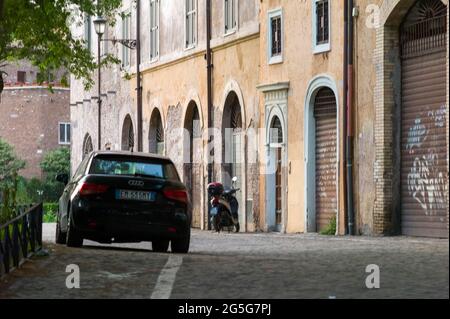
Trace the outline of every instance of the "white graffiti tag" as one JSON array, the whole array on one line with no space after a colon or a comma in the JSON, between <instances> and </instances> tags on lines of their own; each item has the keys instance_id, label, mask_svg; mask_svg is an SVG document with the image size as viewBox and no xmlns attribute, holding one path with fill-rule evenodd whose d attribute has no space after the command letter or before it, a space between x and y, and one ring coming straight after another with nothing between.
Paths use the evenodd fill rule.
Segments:
<instances>
[{"instance_id":1,"label":"white graffiti tag","mask_svg":"<svg viewBox=\"0 0 450 319\"><path fill-rule=\"evenodd\" d=\"M420 148L422 144L426 139L427 134L427 130L425 126L422 122L420 118L417 118L415 121L413 126L409 129L407 142L406 147L410 154L414 154L414 148Z\"/></svg>"},{"instance_id":2,"label":"white graffiti tag","mask_svg":"<svg viewBox=\"0 0 450 319\"><path fill-rule=\"evenodd\" d=\"M424 211L426 215L436 215L439 210L447 210L448 184L446 174L443 169L442 161L439 157L439 150L435 149L435 138L428 136L431 129L443 130L446 123L446 109L445 105L437 110L432 110L426 113L429 120L424 123L433 123L427 125L423 124L421 118L416 119L413 126L409 129L406 148L409 154L413 155L417 152L423 151L414 160L407 179L409 195L417 202ZM422 153L426 150L426 154Z\"/></svg>"},{"instance_id":3,"label":"white graffiti tag","mask_svg":"<svg viewBox=\"0 0 450 319\"><path fill-rule=\"evenodd\" d=\"M429 154L415 159L409 175L408 176L408 189L411 195L420 205L425 211L425 215L431 215L437 210L446 209L446 200L447 186L443 172L439 171L437 167L438 165L438 156L433 154Z\"/></svg>"}]
</instances>

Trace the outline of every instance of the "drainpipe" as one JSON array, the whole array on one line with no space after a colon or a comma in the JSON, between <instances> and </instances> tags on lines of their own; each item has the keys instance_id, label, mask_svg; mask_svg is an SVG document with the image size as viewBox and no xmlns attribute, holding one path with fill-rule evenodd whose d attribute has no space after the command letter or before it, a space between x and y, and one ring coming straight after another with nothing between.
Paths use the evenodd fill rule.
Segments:
<instances>
[{"instance_id":1,"label":"drainpipe","mask_svg":"<svg viewBox=\"0 0 450 319\"><path fill-rule=\"evenodd\" d=\"M214 138L210 134L210 130L213 126L213 119L212 82L212 72L213 66L212 61L211 38L211 20L212 16L211 11L211 0L206 0L206 43L207 77L207 103L208 133L208 145L212 145ZM208 157L207 169L208 179L208 184L213 182L214 175L213 167L214 159L211 163ZM209 212L210 210L210 204L208 199L207 202L207 209L208 229L211 229ZM207 194L204 198L208 198Z\"/></svg>"},{"instance_id":2,"label":"drainpipe","mask_svg":"<svg viewBox=\"0 0 450 319\"><path fill-rule=\"evenodd\" d=\"M353 128L353 86L354 82L353 75L353 47L354 33L353 14L354 0L348 0L347 9L348 26L347 33L347 77L347 136L346 140L347 184L347 197L348 231L349 235L355 235L355 220L353 200L353 139L354 135Z\"/></svg>"},{"instance_id":3,"label":"drainpipe","mask_svg":"<svg viewBox=\"0 0 450 319\"><path fill-rule=\"evenodd\" d=\"M347 163L346 151L347 147L347 103L348 75L347 71L348 61L348 2L345 0L344 3L344 32L343 63L343 106L344 110L343 123L345 139L344 145L345 163ZM347 198L347 169L345 164L344 167L344 182L345 186L343 191L345 200L344 201L344 209L345 215L344 219L345 229L345 234L349 234L348 225L348 221Z\"/></svg>"},{"instance_id":4,"label":"drainpipe","mask_svg":"<svg viewBox=\"0 0 450 319\"><path fill-rule=\"evenodd\" d=\"M143 152L143 148L142 117L142 95L141 74L140 70L141 56L140 31L140 0L137 0L136 3L136 61L136 69L137 89L136 87L137 93L137 129L138 137L137 135L138 152Z\"/></svg>"}]
</instances>

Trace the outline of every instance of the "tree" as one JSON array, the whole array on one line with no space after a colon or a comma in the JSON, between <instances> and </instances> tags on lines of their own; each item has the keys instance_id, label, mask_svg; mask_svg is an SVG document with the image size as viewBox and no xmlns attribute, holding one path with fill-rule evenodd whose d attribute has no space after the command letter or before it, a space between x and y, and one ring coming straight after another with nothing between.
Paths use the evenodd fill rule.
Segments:
<instances>
[{"instance_id":1,"label":"tree","mask_svg":"<svg viewBox=\"0 0 450 319\"><path fill-rule=\"evenodd\" d=\"M70 169L70 153L69 148L62 147L49 152L48 152L44 157L40 164L41 168L47 177L54 179L57 174L65 174L69 175Z\"/></svg>"},{"instance_id":2,"label":"tree","mask_svg":"<svg viewBox=\"0 0 450 319\"><path fill-rule=\"evenodd\" d=\"M64 147L48 152L44 157L40 165L40 166L44 173L45 177L42 185L43 187L43 199L53 202L57 201L61 194L64 188L64 185L56 181L55 178L57 174L70 174L70 153L69 149Z\"/></svg>"},{"instance_id":3,"label":"tree","mask_svg":"<svg viewBox=\"0 0 450 319\"><path fill-rule=\"evenodd\" d=\"M0 138L0 190L3 190L12 187L17 176L18 171L25 167L25 162L17 157L12 146Z\"/></svg>"},{"instance_id":4,"label":"tree","mask_svg":"<svg viewBox=\"0 0 450 319\"><path fill-rule=\"evenodd\" d=\"M1 197L0 201L1 205L0 214L0 223L12 217L13 209L10 208L16 206L16 200L18 177L18 172L25 167L25 162L21 160L15 155L13 147L0 138L0 193Z\"/></svg>"},{"instance_id":5,"label":"tree","mask_svg":"<svg viewBox=\"0 0 450 319\"><path fill-rule=\"evenodd\" d=\"M0 0L0 95L3 87L3 79L4 71L1 70L7 61L25 59L30 61L39 68L42 74L50 74L63 67L78 79L84 79L85 88L93 86L92 71L98 67L83 39L77 39L72 34L70 26L76 24L80 27L85 15L101 15L107 18L109 24L113 25L117 11L121 4L121 0L68 0ZM102 65L113 63L118 63L118 59L108 54L102 61Z\"/></svg>"}]
</instances>

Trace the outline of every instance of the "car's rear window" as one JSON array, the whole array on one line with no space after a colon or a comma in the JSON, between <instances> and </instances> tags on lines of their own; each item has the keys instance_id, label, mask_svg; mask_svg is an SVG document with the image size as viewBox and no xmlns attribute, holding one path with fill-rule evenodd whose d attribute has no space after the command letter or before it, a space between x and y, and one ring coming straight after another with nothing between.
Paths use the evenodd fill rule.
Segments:
<instances>
[{"instance_id":1,"label":"car's rear window","mask_svg":"<svg viewBox=\"0 0 450 319\"><path fill-rule=\"evenodd\" d=\"M172 163L164 161L163 162L140 160L142 159L137 159L123 158L125 159L117 158L97 157L93 159L89 173L92 174L107 175L132 176L147 177L179 181L179 177L175 167Z\"/></svg>"}]
</instances>

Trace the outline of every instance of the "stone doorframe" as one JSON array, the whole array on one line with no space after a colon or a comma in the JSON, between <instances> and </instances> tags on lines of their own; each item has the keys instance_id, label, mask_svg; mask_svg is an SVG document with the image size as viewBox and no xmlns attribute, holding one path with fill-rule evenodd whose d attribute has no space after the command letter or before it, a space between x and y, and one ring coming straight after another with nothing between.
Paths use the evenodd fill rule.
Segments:
<instances>
[{"instance_id":1,"label":"stone doorframe","mask_svg":"<svg viewBox=\"0 0 450 319\"><path fill-rule=\"evenodd\" d=\"M310 81L307 92L305 101L304 120L304 143L305 165L305 199L306 199L304 216L305 218L305 232L316 232L316 188L316 165L316 138L315 133L316 129L314 116L315 98L320 89L324 88L328 88L333 91L336 101L336 130L337 134L336 147L336 206L338 211L336 215L336 224L339 225L340 219L339 213L340 203L339 189L340 181L341 150L340 145L341 130L340 123L341 122L340 113L339 93L335 79L325 74L317 76ZM335 232L338 233L338 227Z\"/></svg>"},{"instance_id":2,"label":"stone doorframe","mask_svg":"<svg viewBox=\"0 0 450 319\"><path fill-rule=\"evenodd\" d=\"M376 83L373 94L375 111L375 150L374 181L376 190L373 217L373 228L375 234L389 234L400 233L400 199L392 195L398 193L399 182L398 173L399 160L395 153L399 151L397 146L399 139L399 127L395 123L395 117L399 116L398 111L401 105L401 68L399 34L400 25L410 8L415 4L417 0L384 0L381 5L379 13L379 23L376 27L376 45L373 57L374 67L376 78ZM447 145L449 145L449 71L448 30L447 32L447 138ZM447 24L448 26L449 13L448 0L441 0L447 7ZM447 148L447 167L449 162L449 153Z\"/></svg>"},{"instance_id":3,"label":"stone doorframe","mask_svg":"<svg viewBox=\"0 0 450 319\"><path fill-rule=\"evenodd\" d=\"M272 157L274 149L281 148L282 158L282 187L283 191L282 196L282 223L280 233L286 233L288 218L288 214L287 209L288 205L288 178L287 174L288 152L288 97L290 82L281 82L272 84L258 86L257 89L264 93L265 132L266 171L272 163ZM272 220L268 213L270 207L273 208L275 203L268 200L272 198L273 192L269 189L266 173L265 194L266 199L265 208L265 231L272 231L276 229L272 225ZM283 143L279 144L272 144L270 130L274 117L279 117L283 132Z\"/></svg>"}]
</instances>

